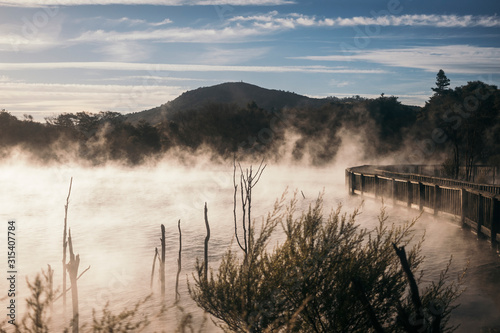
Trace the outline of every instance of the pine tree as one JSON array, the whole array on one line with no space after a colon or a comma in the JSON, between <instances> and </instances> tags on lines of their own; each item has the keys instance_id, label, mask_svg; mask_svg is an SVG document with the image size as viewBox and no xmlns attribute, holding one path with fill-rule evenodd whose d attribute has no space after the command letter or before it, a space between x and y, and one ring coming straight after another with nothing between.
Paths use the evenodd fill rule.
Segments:
<instances>
[{"instance_id":1,"label":"pine tree","mask_svg":"<svg viewBox=\"0 0 500 333\"><path fill-rule=\"evenodd\" d=\"M447 87L450 85L450 81L445 74L445 72L441 69L440 69L436 76L436 88L431 88L436 94L441 95L445 93L446 91L451 90Z\"/></svg>"}]
</instances>

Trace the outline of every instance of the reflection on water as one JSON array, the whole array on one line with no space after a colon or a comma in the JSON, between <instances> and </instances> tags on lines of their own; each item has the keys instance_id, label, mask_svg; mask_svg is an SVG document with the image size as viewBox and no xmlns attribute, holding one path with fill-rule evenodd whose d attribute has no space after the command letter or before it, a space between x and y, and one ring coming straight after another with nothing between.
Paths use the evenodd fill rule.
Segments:
<instances>
[{"instance_id":1,"label":"reflection on water","mask_svg":"<svg viewBox=\"0 0 500 333\"><path fill-rule=\"evenodd\" d=\"M233 233L232 211L233 207L232 165L212 167L186 168L165 164L152 168L128 169L109 167L87 169L74 167L52 167L44 168L18 165L0 166L0 185L1 220L16 219L18 227L19 301L26 296L25 277L32 277L49 263L55 270L55 284L61 286L62 231L65 203L70 177L74 177L69 209L69 220L76 252L81 256L80 272L90 265L90 269L79 281L81 323L91 323L92 309L101 310L108 301L115 312L130 307L150 293L149 283L155 247L159 246L160 224L165 224L167 235L167 300L173 304L178 248L177 220L181 219L183 238L183 268L180 287L181 299L180 305L200 322L204 316L190 300L186 282L191 276L196 258L202 258L205 233L203 217L203 203L208 202L211 236L209 248L211 264L214 268L221 255L231 244ZM460 300L462 305L454 312L452 323L461 323L460 332L479 332L481 327L500 327L500 260L487 241L476 240L475 235L458 227L458 223L447 217L424 216L417 224L418 233L427 232L424 245L426 281L434 280L453 254L452 277L456 276L470 259L466 291ZM325 209L329 210L342 201L347 212L361 203L361 198L347 196L344 186L343 170L281 167L269 165L266 169L260 183L255 187L253 216L259 219L271 208L274 201L287 188L299 190L300 208L306 208L324 189ZM153 317L160 311L157 292L142 310L153 320L153 329L171 331L183 314L172 307L161 319ZM368 199L358 222L369 229L375 226L380 203ZM413 217L418 213L401 208L389 208L390 221L399 223ZM54 325L63 325L61 304L59 299L53 318ZM219 332L208 319L204 331ZM6 230L1 230L1 237L5 237ZM154 289L158 290L156 280Z\"/></svg>"}]
</instances>

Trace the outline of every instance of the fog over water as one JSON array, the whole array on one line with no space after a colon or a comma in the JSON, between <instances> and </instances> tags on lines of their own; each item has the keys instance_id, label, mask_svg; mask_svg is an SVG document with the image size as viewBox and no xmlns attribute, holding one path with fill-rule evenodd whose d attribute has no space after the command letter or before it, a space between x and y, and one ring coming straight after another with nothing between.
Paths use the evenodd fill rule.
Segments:
<instances>
[{"instance_id":1,"label":"fog over water","mask_svg":"<svg viewBox=\"0 0 500 333\"><path fill-rule=\"evenodd\" d=\"M81 257L79 272L91 266L79 281L80 307L80 323L90 325L92 318L92 309L99 311L109 302L112 310L118 312L126 307L130 308L150 293L149 283L155 247L160 247L160 224L165 224L167 241L167 305L173 304L175 297L174 287L177 268L178 242L177 220L181 220L183 242L181 279L180 283L181 305L185 311L193 314L199 324L204 315L189 298L186 279L191 280L196 258L202 258L205 229L202 206L207 202L211 233L209 248L211 267L216 269L221 256L231 244L234 232L233 215L233 161L225 163L199 163L194 166L183 166L168 160L153 165L130 168L114 165L83 167L76 165L61 165L41 166L17 159L0 163L0 219L4 221L0 236L6 240L6 220L15 219L17 224L18 280L18 304L24 303L24 298L28 296L25 279L32 278L49 264L55 269L55 286L61 286L62 235L65 203L71 176L73 180L68 216L75 250ZM481 327L500 327L500 259L487 241L479 240L470 231L461 229L457 220L441 214L437 219L425 213L416 225L418 235L426 233L423 251L426 257L423 268L426 272L423 282L436 280L452 254L453 260L450 277L455 278L470 259L466 285L468 289L460 299L461 306L453 313L452 322L462 324L459 332L479 332ZM306 209L324 190L324 204L326 214L342 202L345 213L362 204L362 197L349 197L344 184L344 170L350 162L346 160L334 166L325 167L295 166L268 164L260 181L254 189L253 200L253 216L259 221L271 208L275 200L288 188L288 199L297 190L300 209ZM159 286L155 277L154 295L140 310L152 320L151 330L170 332L174 330L182 314L178 309L168 308L166 316L156 317L160 307ZM366 198L358 222L369 230L378 224L377 217L382 203ZM416 210L389 206L387 210L391 223L403 223L419 214ZM64 323L62 319L62 300L55 302L53 324L58 332ZM217 328L208 319L203 331L218 332ZM68 294L67 325L71 312L71 298ZM3 278L2 291L6 282Z\"/></svg>"}]
</instances>

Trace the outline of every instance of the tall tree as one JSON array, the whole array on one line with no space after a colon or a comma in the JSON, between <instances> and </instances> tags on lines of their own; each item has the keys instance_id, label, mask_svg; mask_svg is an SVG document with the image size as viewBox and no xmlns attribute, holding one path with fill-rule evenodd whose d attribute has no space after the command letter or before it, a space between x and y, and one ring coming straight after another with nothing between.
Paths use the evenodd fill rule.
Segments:
<instances>
[{"instance_id":1,"label":"tall tree","mask_svg":"<svg viewBox=\"0 0 500 333\"><path fill-rule=\"evenodd\" d=\"M465 179L468 181L474 181L474 176L472 172L474 164L480 160L488 145L492 145L488 141L487 134L497 121L500 111L498 107L500 99L500 93L497 86L487 84L480 81L474 81L455 89L455 93L461 102L462 110L460 114L464 119L463 124L460 129L462 140L462 148L465 166Z\"/></svg>"},{"instance_id":2,"label":"tall tree","mask_svg":"<svg viewBox=\"0 0 500 333\"><path fill-rule=\"evenodd\" d=\"M436 94L441 95L450 90L448 87L450 85L450 81L447 77L445 73L442 69L440 69L436 76L436 88L431 88Z\"/></svg>"},{"instance_id":3,"label":"tall tree","mask_svg":"<svg viewBox=\"0 0 500 333\"><path fill-rule=\"evenodd\" d=\"M435 94L425 106L426 114L429 120L430 127L442 131L442 142L449 151L448 159L443 166L449 175L455 178L462 178L468 181L473 181L473 166L478 162L483 162L490 156L495 154L494 144L495 128L500 118L500 92L497 87L480 81L473 81L442 94ZM459 176L460 166L464 167L464 173Z\"/></svg>"}]
</instances>

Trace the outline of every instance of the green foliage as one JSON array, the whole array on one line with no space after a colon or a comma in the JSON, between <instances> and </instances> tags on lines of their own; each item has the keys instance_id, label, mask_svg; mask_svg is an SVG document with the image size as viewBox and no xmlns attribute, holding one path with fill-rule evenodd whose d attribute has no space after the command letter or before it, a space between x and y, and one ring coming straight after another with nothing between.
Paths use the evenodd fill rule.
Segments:
<instances>
[{"instance_id":1,"label":"green foliage","mask_svg":"<svg viewBox=\"0 0 500 333\"><path fill-rule=\"evenodd\" d=\"M411 127L415 125L417 115L414 108L404 105L394 96L387 97L383 96L376 99L367 101L366 105L370 118L374 120L377 131L377 138L380 142L376 148L378 153L387 153L393 151L397 151L401 146L401 142L404 140L407 130Z\"/></svg>"},{"instance_id":2,"label":"green foliage","mask_svg":"<svg viewBox=\"0 0 500 333\"><path fill-rule=\"evenodd\" d=\"M266 248L272 234L282 217L280 213L285 196L275 202L273 212L269 213L266 219L262 224L259 233L256 238L254 227L250 230L249 245L243 264L239 260L237 254L229 250L224 254L216 278L210 269L210 277L205 278L204 271L204 263L197 261L196 265L195 286L188 285L191 296L201 308L224 322L222 329L240 332L252 331L258 332L276 318L262 317L262 310L273 305L268 302L273 300L269 298L272 287L265 278L267 271L267 255Z\"/></svg>"},{"instance_id":3,"label":"green foliage","mask_svg":"<svg viewBox=\"0 0 500 333\"><path fill-rule=\"evenodd\" d=\"M381 211L378 226L373 230L361 229L356 222L358 210L349 215L341 212L341 207L324 217L321 197L305 212L297 217L295 197L288 206L285 214L281 216L278 204L263 224L259 235L255 240L255 252L242 261L229 249L223 257L216 274L212 270L209 279L204 279L200 263L194 278L194 286L190 286L190 294L198 305L217 319L217 323L226 331L247 332L266 332L282 330L292 332L369 332L377 322L385 332L395 332L408 331L408 324L412 329L429 328L435 321L445 331L451 331L446 322L453 303L460 293L458 283L446 283L446 269L439 281L424 288L421 296L422 308L417 310L411 300L407 279L393 246L408 247L412 241L414 220L401 226L388 226L385 210ZM407 260L412 271L417 271L422 259L420 252L422 241L415 243L408 252ZM271 251L265 246L278 223L282 226L286 239Z\"/></svg>"},{"instance_id":4,"label":"green foliage","mask_svg":"<svg viewBox=\"0 0 500 333\"><path fill-rule=\"evenodd\" d=\"M436 77L436 87L434 88L430 88L438 95L442 95L449 91L448 85L449 86L450 85L450 81L442 69L440 69L437 74Z\"/></svg>"},{"instance_id":5,"label":"green foliage","mask_svg":"<svg viewBox=\"0 0 500 333\"><path fill-rule=\"evenodd\" d=\"M496 86L489 85L479 81L474 81L443 94L437 94L432 97L424 109L428 122L428 127L431 132L426 133L428 137L435 138L435 130L442 133L437 141L441 144L442 148L448 155L444 166L450 175L455 178L459 177L459 166L465 166L465 172L461 173L466 181L473 181L471 171L473 165L480 161L487 162L490 156L498 155L500 147L497 140L500 136L500 92Z\"/></svg>"}]
</instances>

